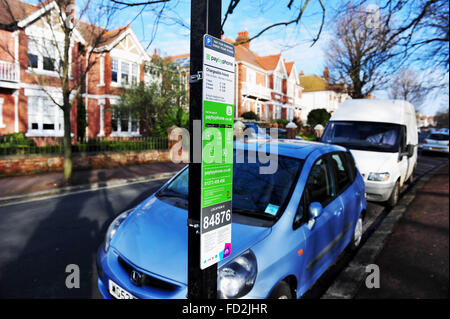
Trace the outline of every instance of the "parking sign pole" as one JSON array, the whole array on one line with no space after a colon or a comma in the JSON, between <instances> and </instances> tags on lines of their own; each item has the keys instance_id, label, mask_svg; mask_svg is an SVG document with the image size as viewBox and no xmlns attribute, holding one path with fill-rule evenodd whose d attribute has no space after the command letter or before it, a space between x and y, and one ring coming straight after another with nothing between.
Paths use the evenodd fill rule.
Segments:
<instances>
[{"instance_id":1,"label":"parking sign pole","mask_svg":"<svg viewBox=\"0 0 450 319\"><path fill-rule=\"evenodd\" d=\"M217 263L201 271L200 262L200 228L201 206L201 163L195 163L194 144L202 145L201 137L194 135L194 121L202 121L202 88L201 73L203 65L203 35L209 34L220 39L221 33L221 0L191 0L191 29L190 52L190 104L189 108L190 114L189 122L190 140L189 188L188 221L188 299L213 299L217 298Z\"/></svg>"}]
</instances>

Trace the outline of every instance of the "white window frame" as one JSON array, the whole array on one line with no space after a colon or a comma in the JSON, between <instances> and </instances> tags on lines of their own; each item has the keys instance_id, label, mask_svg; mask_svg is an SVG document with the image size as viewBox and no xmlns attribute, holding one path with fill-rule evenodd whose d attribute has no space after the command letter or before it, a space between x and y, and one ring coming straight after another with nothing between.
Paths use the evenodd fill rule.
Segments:
<instances>
[{"instance_id":1,"label":"white window frame","mask_svg":"<svg viewBox=\"0 0 450 319\"><path fill-rule=\"evenodd\" d=\"M282 80L283 80L282 76L278 75L279 74L274 74L274 91L280 93L282 92Z\"/></svg>"},{"instance_id":2,"label":"white window frame","mask_svg":"<svg viewBox=\"0 0 450 319\"><path fill-rule=\"evenodd\" d=\"M27 52L27 73L35 73L39 75L44 75L49 76L58 77L59 75L58 69L61 62L59 59L59 54L55 54L55 57L51 57L44 55L45 48L42 50L42 46L47 47L50 41L54 47L55 52L59 51L58 47L58 43L60 47L63 44L59 42L54 46L53 40L47 39L43 37L29 36L29 42ZM52 70L44 70L44 59L45 57L54 59L54 64L55 70L51 71ZM37 56L38 60L37 68L34 68L28 65L29 63L28 54L32 54ZM69 61L71 61L71 50L69 50ZM30 49L30 42L34 42L34 48L33 45ZM69 66L69 77L71 73Z\"/></svg>"},{"instance_id":3,"label":"white window frame","mask_svg":"<svg viewBox=\"0 0 450 319\"><path fill-rule=\"evenodd\" d=\"M111 79L111 86L116 87L130 87L133 83L133 78L135 75L136 79L136 84L139 83L140 74L140 70L139 63L137 62L119 58L115 57L112 57L112 61L113 59L117 60L118 64L117 76L117 80L116 82ZM122 64L128 64L128 83L122 83ZM133 73L133 64L136 64L136 74ZM111 72L112 70L112 62L111 64Z\"/></svg>"},{"instance_id":4,"label":"white window frame","mask_svg":"<svg viewBox=\"0 0 450 319\"><path fill-rule=\"evenodd\" d=\"M255 102L255 108L256 114L259 115L257 116L261 118L262 112L262 106L260 102Z\"/></svg>"},{"instance_id":5,"label":"white window frame","mask_svg":"<svg viewBox=\"0 0 450 319\"><path fill-rule=\"evenodd\" d=\"M115 132L112 127L112 122L111 124L111 130L112 128L111 135L113 137L128 137L141 136L140 131L140 119L134 119L130 114L128 118L128 126L127 130L122 130L121 124L121 120L120 116L117 120L117 129ZM137 129L136 131L132 131L132 123L133 119L137 121ZM111 122L113 121L114 115L114 111L111 118Z\"/></svg>"},{"instance_id":6,"label":"white window frame","mask_svg":"<svg viewBox=\"0 0 450 319\"><path fill-rule=\"evenodd\" d=\"M253 85L256 85L256 72L250 68L247 67L247 83L249 83Z\"/></svg>"},{"instance_id":7,"label":"white window frame","mask_svg":"<svg viewBox=\"0 0 450 319\"><path fill-rule=\"evenodd\" d=\"M64 136L64 123L63 112L58 105L54 104L53 103L49 96L38 94L36 95L27 95L27 131L26 136L37 137L60 137ZM44 118L44 100L48 101L56 111L54 113L53 123L55 128L52 130L44 130L43 126ZM29 115L30 115L29 108L29 103L32 98L37 99L38 103L37 110L37 120L38 128L33 130L32 125ZM61 129L58 127L61 126Z\"/></svg>"}]
</instances>

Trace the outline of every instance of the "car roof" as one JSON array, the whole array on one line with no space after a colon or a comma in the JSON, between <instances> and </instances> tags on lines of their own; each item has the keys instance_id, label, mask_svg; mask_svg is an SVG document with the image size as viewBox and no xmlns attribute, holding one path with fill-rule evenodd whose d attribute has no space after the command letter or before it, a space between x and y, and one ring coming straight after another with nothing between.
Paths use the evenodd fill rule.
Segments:
<instances>
[{"instance_id":1,"label":"car roof","mask_svg":"<svg viewBox=\"0 0 450 319\"><path fill-rule=\"evenodd\" d=\"M308 141L292 139L274 139L270 140L258 139L250 139L243 141L236 141L234 147L235 149L248 150L256 150L260 152L266 151L268 153L276 147L278 155L291 157L300 159L304 159L310 155L314 151L319 149L322 153L326 153L338 151L346 151L346 148L337 145Z\"/></svg>"}]
</instances>

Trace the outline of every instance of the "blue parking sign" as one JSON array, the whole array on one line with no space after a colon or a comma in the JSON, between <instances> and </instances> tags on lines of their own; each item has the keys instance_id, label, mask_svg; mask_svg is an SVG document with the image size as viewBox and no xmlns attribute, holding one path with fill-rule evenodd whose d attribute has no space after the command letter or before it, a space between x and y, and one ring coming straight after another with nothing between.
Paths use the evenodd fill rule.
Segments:
<instances>
[{"instance_id":1,"label":"blue parking sign","mask_svg":"<svg viewBox=\"0 0 450 319\"><path fill-rule=\"evenodd\" d=\"M212 44L212 38L210 36L206 36L206 46L211 46Z\"/></svg>"}]
</instances>

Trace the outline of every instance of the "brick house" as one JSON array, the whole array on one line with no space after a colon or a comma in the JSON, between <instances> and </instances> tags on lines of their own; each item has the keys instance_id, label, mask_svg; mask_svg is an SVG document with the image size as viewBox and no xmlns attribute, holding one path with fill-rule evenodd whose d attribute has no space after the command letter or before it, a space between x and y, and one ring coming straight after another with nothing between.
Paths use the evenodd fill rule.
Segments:
<instances>
[{"instance_id":1,"label":"brick house","mask_svg":"<svg viewBox=\"0 0 450 319\"><path fill-rule=\"evenodd\" d=\"M58 101L62 99L60 79L58 73L57 49L65 35L57 28L60 20L51 18L59 9L56 1L47 1L40 5L34 5L17 0L1 0L0 5L0 135L13 132L23 132L29 137L62 137L64 132L64 127L62 111L52 100ZM93 64L87 75L81 93L87 116L87 128L86 135L92 138L111 136L127 137L139 135L139 120L126 115L114 114L110 106L117 103L122 88L136 82L147 82L152 80L150 75L144 71L144 65L150 62L151 58L141 44L130 26L109 30L81 21L74 21L76 27L71 40L71 75L71 80L75 81L80 75L80 65L87 65L87 48L96 46L89 62ZM71 127L73 136L77 136L76 105L72 109ZM47 21L56 21L51 26Z\"/></svg>"},{"instance_id":2,"label":"brick house","mask_svg":"<svg viewBox=\"0 0 450 319\"><path fill-rule=\"evenodd\" d=\"M259 115L261 121L269 122L274 119L283 118L291 121L295 118L300 118L300 108L299 101L302 96L302 88L300 84L296 67L294 62L286 62L281 54L268 56L260 56L256 53L250 50L250 43L248 42L235 46L235 119L240 118L243 113L251 111ZM186 70L189 70L189 54L185 54L171 57L172 61ZM238 32L238 36L235 41L225 37L224 40L230 43L240 42L249 38L248 31Z\"/></svg>"}]
</instances>

